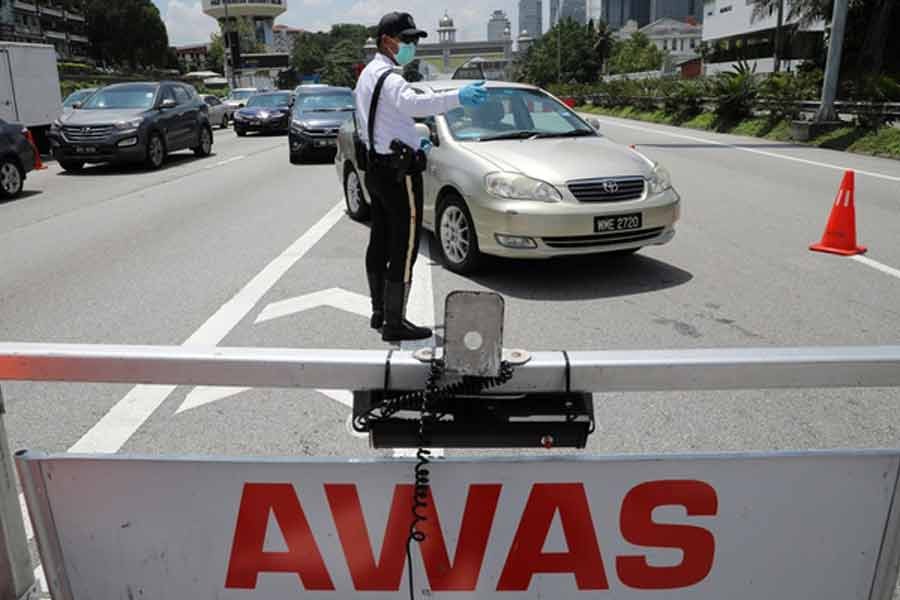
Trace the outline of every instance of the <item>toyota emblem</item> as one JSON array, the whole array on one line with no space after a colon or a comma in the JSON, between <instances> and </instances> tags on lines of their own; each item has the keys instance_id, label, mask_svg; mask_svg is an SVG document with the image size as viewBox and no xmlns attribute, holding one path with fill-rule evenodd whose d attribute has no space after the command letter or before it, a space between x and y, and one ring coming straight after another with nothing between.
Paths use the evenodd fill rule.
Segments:
<instances>
[{"instance_id":1,"label":"toyota emblem","mask_svg":"<svg viewBox=\"0 0 900 600\"><path fill-rule=\"evenodd\" d=\"M602 187L605 192L609 194L616 194L619 190L619 185L616 181L609 180L602 182Z\"/></svg>"}]
</instances>

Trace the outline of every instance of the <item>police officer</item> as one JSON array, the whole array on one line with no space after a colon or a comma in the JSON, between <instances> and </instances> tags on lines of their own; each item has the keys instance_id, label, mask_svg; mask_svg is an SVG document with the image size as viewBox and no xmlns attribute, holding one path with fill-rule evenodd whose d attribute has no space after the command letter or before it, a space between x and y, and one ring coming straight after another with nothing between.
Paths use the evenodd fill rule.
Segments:
<instances>
[{"instance_id":1,"label":"police officer","mask_svg":"<svg viewBox=\"0 0 900 600\"><path fill-rule=\"evenodd\" d=\"M392 12L380 19L377 35L378 53L361 74L356 89L356 113L359 135L369 149L366 184L371 200L372 224L366 262L373 311L371 327L382 330L382 340L389 342L425 339L432 337L431 329L416 326L405 319L406 304L411 284L413 267L416 259L422 222L423 198L422 176L432 142L420 139L416 132L414 119L445 113L461 105L478 106L487 100L484 82L469 85L458 91L439 93L415 91L395 69L407 65L414 60L418 42L428 34L417 28L411 14ZM370 110L376 89L385 74L378 97L374 123L374 140L368 140Z\"/></svg>"}]
</instances>

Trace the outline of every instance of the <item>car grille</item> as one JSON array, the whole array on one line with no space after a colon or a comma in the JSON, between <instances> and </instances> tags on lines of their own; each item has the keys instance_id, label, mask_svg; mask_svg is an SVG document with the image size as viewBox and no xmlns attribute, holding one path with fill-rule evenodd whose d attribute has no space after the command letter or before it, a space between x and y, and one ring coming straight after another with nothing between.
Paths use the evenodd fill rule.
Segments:
<instances>
[{"instance_id":1,"label":"car grille","mask_svg":"<svg viewBox=\"0 0 900 600\"><path fill-rule=\"evenodd\" d=\"M105 126L87 126L83 127L67 126L63 128L63 134L67 141L77 143L83 143L100 142L105 140L114 129L110 124Z\"/></svg>"},{"instance_id":2,"label":"car grille","mask_svg":"<svg viewBox=\"0 0 900 600\"><path fill-rule=\"evenodd\" d=\"M618 202L641 199L644 195L645 181L642 177L614 177L572 181L567 184L569 189L579 202Z\"/></svg>"},{"instance_id":3,"label":"car grille","mask_svg":"<svg viewBox=\"0 0 900 600\"><path fill-rule=\"evenodd\" d=\"M555 237L543 238L544 243L548 246L554 248L580 248L609 246L649 240L659 236L664 230L663 226L651 229L607 234L599 234L583 236Z\"/></svg>"},{"instance_id":4,"label":"car grille","mask_svg":"<svg viewBox=\"0 0 900 600\"><path fill-rule=\"evenodd\" d=\"M311 136L320 137L337 137L339 129L337 128L313 128L309 129L304 129L303 132Z\"/></svg>"}]
</instances>

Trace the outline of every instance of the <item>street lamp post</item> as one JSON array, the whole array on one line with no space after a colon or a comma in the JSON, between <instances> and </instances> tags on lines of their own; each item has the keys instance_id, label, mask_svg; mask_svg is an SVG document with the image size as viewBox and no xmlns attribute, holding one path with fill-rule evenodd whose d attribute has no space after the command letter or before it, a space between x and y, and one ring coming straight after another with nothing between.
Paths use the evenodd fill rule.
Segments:
<instances>
[{"instance_id":1,"label":"street lamp post","mask_svg":"<svg viewBox=\"0 0 900 600\"><path fill-rule=\"evenodd\" d=\"M233 53L231 51L231 40L228 35L229 31L230 21L228 10L229 0L222 0L224 5L225 15L224 40L229 43L223 45L228 51L224 57L226 65L230 54L233 58ZM237 79L236 72L237 66L232 59L231 74L231 87L232 91L237 88Z\"/></svg>"}]
</instances>

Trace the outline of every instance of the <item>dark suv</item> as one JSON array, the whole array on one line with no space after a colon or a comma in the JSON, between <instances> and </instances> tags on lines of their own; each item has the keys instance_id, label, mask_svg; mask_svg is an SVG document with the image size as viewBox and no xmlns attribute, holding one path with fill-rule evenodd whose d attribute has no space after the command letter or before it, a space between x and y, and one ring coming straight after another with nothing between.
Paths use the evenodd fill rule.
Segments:
<instances>
[{"instance_id":1,"label":"dark suv","mask_svg":"<svg viewBox=\"0 0 900 600\"><path fill-rule=\"evenodd\" d=\"M336 143L338 132L343 123L353 116L355 104L352 91L348 88L322 86L310 87L302 86L297 93L293 108L289 137L289 151L291 163L298 164L313 153L327 153L334 155L337 147Z\"/></svg>"},{"instance_id":2,"label":"dark suv","mask_svg":"<svg viewBox=\"0 0 900 600\"><path fill-rule=\"evenodd\" d=\"M155 83L128 83L111 85L100 89L71 113L62 117L51 126L50 137L54 155L63 169L70 171L80 170L86 163L119 162L143 162L150 170L161 167L168 153L191 148L198 157L210 155L213 142L213 135L208 116L208 107L191 86L175 82Z\"/></svg>"},{"instance_id":3,"label":"dark suv","mask_svg":"<svg viewBox=\"0 0 900 600\"><path fill-rule=\"evenodd\" d=\"M21 193L26 175L30 171L34 168L35 158L33 147L24 135L25 131L21 125L8 123L0 119L0 199L7 199L16 197Z\"/></svg>"}]
</instances>

